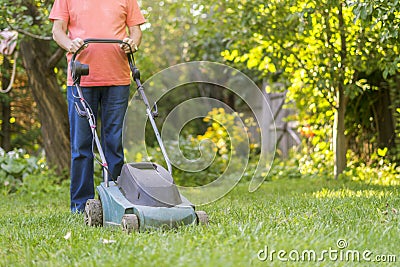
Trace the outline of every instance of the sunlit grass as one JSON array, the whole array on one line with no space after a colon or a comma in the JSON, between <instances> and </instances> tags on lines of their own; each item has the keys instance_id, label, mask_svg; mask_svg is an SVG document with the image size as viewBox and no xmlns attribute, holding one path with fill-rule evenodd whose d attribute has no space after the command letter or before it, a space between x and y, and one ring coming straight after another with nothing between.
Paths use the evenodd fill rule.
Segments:
<instances>
[{"instance_id":1,"label":"sunlit grass","mask_svg":"<svg viewBox=\"0 0 400 267\"><path fill-rule=\"evenodd\" d=\"M337 190L332 190L327 188L323 188L323 189L317 192L315 192L311 195L317 198L368 198L375 197L379 198L388 197L393 195L393 191L377 190L373 190L369 189L363 190L353 190L346 188L339 189Z\"/></svg>"}]
</instances>

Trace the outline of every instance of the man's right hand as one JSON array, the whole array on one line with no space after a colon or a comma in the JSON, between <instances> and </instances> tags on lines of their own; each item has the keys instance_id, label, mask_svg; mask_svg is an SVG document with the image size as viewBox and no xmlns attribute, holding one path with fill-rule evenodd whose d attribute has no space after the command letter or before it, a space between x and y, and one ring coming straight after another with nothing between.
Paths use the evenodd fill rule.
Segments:
<instances>
[{"instance_id":1,"label":"man's right hand","mask_svg":"<svg viewBox=\"0 0 400 267\"><path fill-rule=\"evenodd\" d=\"M69 46L67 46L68 52L73 53L75 53L80 47L84 45L84 41L80 38L76 38L70 42ZM83 47L85 48L88 46Z\"/></svg>"},{"instance_id":2,"label":"man's right hand","mask_svg":"<svg viewBox=\"0 0 400 267\"><path fill-rule=\"evenodd\" d=\"M72 41L67 34L67 29L68 25L66 21L60 20L54 20L52 31L53 35L53 38L59 46L71 53L75 53L84 43L84 41L80 38L76 38Z\"/></svg>"}]
</instances>

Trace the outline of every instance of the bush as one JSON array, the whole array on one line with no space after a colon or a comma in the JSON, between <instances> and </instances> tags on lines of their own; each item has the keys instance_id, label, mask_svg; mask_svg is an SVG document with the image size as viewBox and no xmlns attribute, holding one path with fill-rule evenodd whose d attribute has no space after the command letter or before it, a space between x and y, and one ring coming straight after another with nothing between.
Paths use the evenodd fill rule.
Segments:
<instances>
[{"instance_id":1,"label":"bush","mask_svg":"<svg viewBox=\"0 0 400 267\"><path fill-rule=\"evenodd\" d=\"M243 114L232 113L228 113L222 108L213 108L203 120L207 125L206 131L202 134L194 134L188 129L184 128L179 137L179 141L168 142L164 142L169 157L176 166L173 170L173 174L175 182L182 186L198 186L205 185L215 180L225 173L229 165L230 175L235 176L236 169L240 175L243 167L244 155L250 158L248 164L251 164L251 160L258 158L253 156L256 152L257 146L253 141L248 128L256 126L252 118L243 118ZM148 148L148 152L151 156L150 160L163 165L164 160L160 150L157 145L155 148ZM189 167L192 171L185 170L185 164ZM136 159L143 160L141 156Z\"/></svg>"},{"instance_id":2,"label":"bush","mask_svg":"<svg viewBox=\"0 0 400 267\"><path fill-rule=\"evenodd\" d=\"M44 158L37 158L28 154L22 149L15 149L6 153L1 147L0 150L0 190L3 195L5 195L16 192L18 188L22 185L24 178L30 175L39 173L47 170L47 166Z\"/></svg>"},{"instance_id":3,"label":"bush","mask_svg":"<svg viewBox=\"0 0 400 267\"><path fill-rule=\"evenodd\" d=\"M222 157L218 155L212 150L208 149L200 151L197 140L196 142L191 135L181 139L178 145L176 142L164 142L169 157L175 166L173 169L173 176L176 183L182 186L198 186L207 184L218 178L223 173L227 166L227 161ZM165 161L159 147L149 148L148 151L152 158L148 159L164 166ZM207 159L211 159L211 163L204 168L201 168L205 161L195 161L201 156ZM193 161L190 168L190 169L198 171L187 171L184 165L184 160Z\"/></svg>"},{"instance_id":4,"label":"bush","mask_svg":"<svg viewBox=\"0 0 400 267\"><path fill-rule=\"evenodd\" d=\"M299 152L292 151L288 159L276 159L271 170L271 176L306 177L333 177L334 162L333 153L329 148L325 142L319 142L314 146L310 146L303 140L303 149ZM357 181L369 184L388 186L393 186L400 185L400 166L390 161L390 157L386 155L387 149L378 149L375 153L371 154L370 162L366 162L350 150L347 153L347 167L341 176L342 179Z\"/></svg>"},{"instance_id":5,"label":"bush","mask_svg":"<svg viewBox=\"0 0 400 267\"><path fill-rule=\"evenodd\" d=\"M349 151L347 156L349 160L347 169L343 175L348 178L355 181L361 181L370 184L389 186L396 186L400 185L400 166L397 166L396 163L392 163L386 156L386 152L383 152L379 149L377 152L372 154L370 163L366 163L364 162Z\"/></svg>"}]
</instances>

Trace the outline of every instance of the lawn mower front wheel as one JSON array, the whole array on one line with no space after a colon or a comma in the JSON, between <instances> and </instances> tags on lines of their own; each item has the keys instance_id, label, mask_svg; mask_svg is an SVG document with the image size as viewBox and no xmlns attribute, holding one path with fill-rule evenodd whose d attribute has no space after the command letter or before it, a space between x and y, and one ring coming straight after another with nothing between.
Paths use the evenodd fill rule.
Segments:
<instances>
[{"instance_id":1,"label":"lawn mower front wheel","mask_svg":"<svg viewBox=\"0 0 400 267\"><path fill-rule=\"evenodd\" d=\"M209 223L209 219L207 213L203 211L196 211L197 223L200 225L208 225Z\"/></svg>"},{"instance_id":2,"label":"lawn mower front wheel","mask_svg":"<svg viewBox=\"0 0 400 267\"><path fill-rule=\"evenodd\" d=\"M91 226L101 226L103 225L103 221L102 206L100 200L94 199L88 199L85 206L84 217L86 225Z\"/></svg>"},{"instance_id":3,"label":"lawn mower front wheel","mask_svg":"<svg viewBox=\"0 0 400 267\"><path fill-rule=\"evenodd\" d=\"M133 214L124 214L122 218L121 225L123 232L129 234L135 231L139 231L139 221L137 215Z\"/></svg>"}]
</instances>

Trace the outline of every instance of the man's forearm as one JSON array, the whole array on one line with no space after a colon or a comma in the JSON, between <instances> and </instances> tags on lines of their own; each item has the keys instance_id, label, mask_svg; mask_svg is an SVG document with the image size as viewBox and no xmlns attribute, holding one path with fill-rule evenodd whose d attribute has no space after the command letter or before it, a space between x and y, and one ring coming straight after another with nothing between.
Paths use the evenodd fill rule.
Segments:
<instances>
[{"instance_id":1,"label":"man's forearm","mask_svg":"<svg viewBox=\"0 0 400 267\"><path fill-rule=\"evenodd\" d=\"M78 38L71 40L67 34L67 24L65 21L59 20L55 20L52 28L53 38L59 46L66 50L67 51L73 53L77 51L84 43L82 39Z\"/></svg>"},{"instance_id":2,"label":"man's forearm","mask_svg":"<svg viewBox=\"0 0 400 267\"><path fill-rule=\"evenodd\" d=\"M142 38L142 32L140 28L140 26L131 26L133 27L129 27L129 38L133 40L134 43L138 46L140 45Z\"/></svg>"},{"instance_id":3,"label":"man's forearm","mask_svg":"<svg viewBox=\"0 0 400 267\"><path fill-rule=\"evenodd\" d=\"M66 33L66 27L65 22L56 20L53 25L52 32L54 41L62 48L68 51L71 43L71 41L67 34Z\"/></svg>"}]
</instances>

